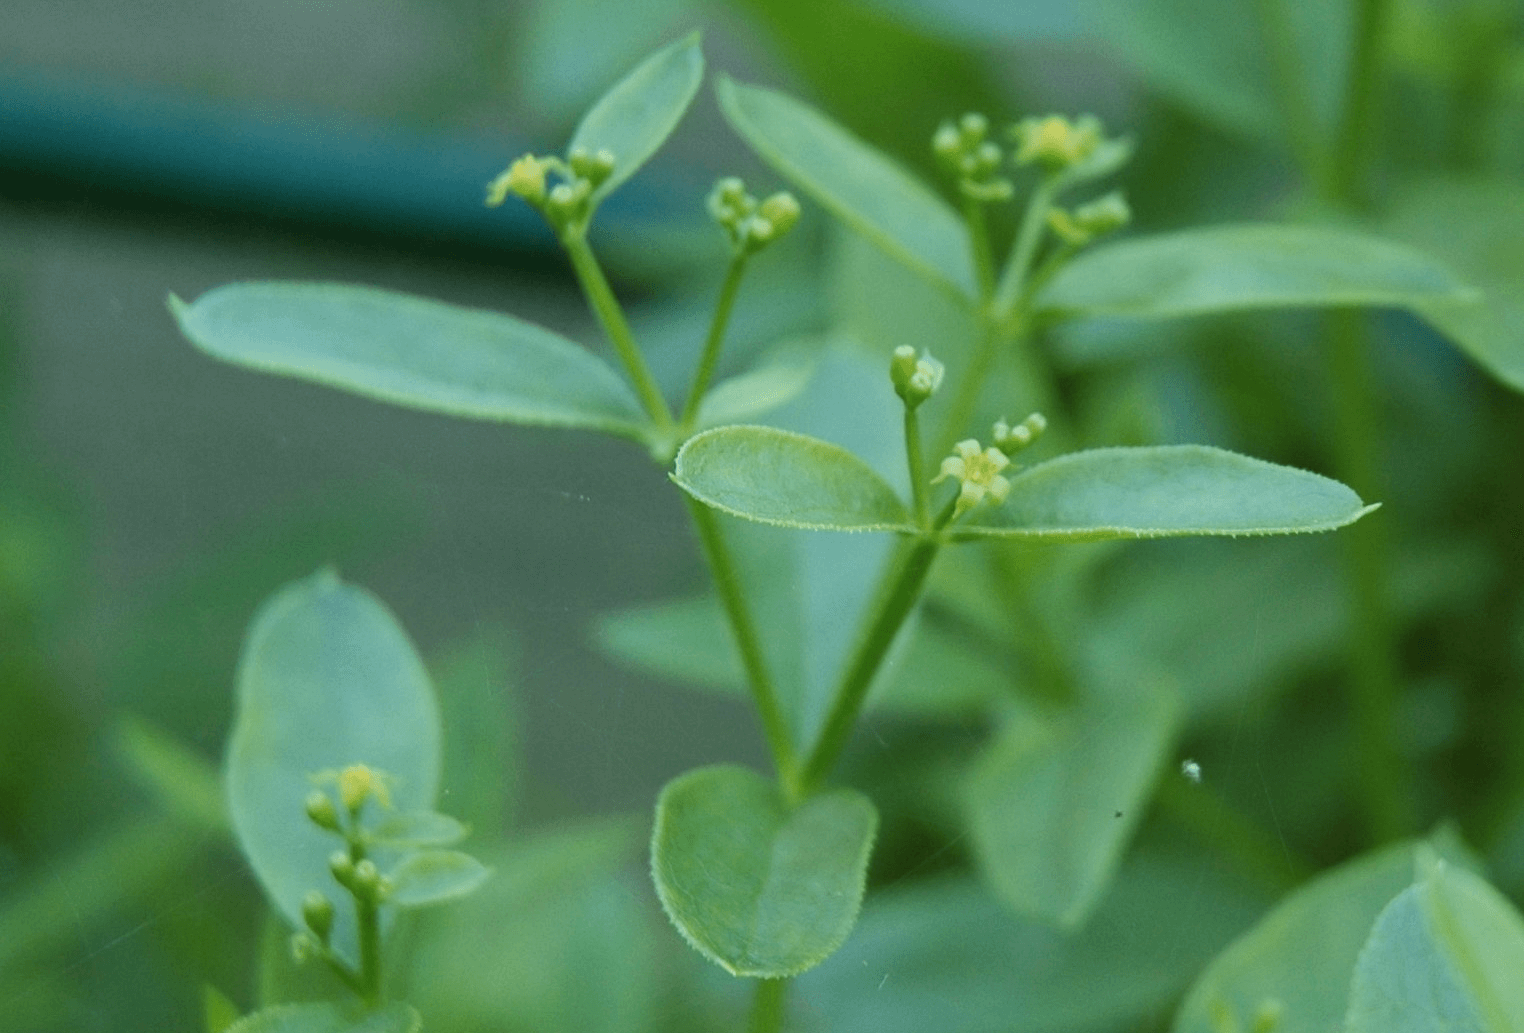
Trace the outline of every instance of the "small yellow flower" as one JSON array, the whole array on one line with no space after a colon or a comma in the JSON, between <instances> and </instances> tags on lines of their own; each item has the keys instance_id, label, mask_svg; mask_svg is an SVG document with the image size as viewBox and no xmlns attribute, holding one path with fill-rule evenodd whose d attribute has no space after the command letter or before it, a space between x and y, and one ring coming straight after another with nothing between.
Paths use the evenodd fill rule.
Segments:
<instances>
[{"instance_id":1,"label":"small yellow flower","mask_svg":"<svg viewBox=\"0 0 1524 1033\"><path fill-rule=\"evenodd\" d=\"M1082 117L1073 123L1061 115L1050 115L1042 118L1028 118L1017 124L1013 131L1017 144L1014 160L1023 165L1038 162L1055 169L1072 167L1087 158L1101 144L1101 126L1094 117Z\"/></svg>"},{"instance_id":2,"label":"small yellow flower","mask_svg":"<svg viewBox=\"0 0 1524 1033\"><path fill-rule=\"evenodd\" d=\"M967 439L954 445L954 455L943 459L938 476L933 480L934 484L952 476L962 483L954 509L954 519L988 497L995 504L1002 502L1009 493L1011 484L1000 472L1010 465L1010 459L996 447L982 448L976 439Z\"/></svg>"},{"instance_id":3,"label":"small yellow flower","mask_svg":"<svg viewBox=\"0 0 1524 1033\"><path fill-rule=\"evenodd\" d=\"M337 785L339 801L352 814L358 812L367 800L374 798L384 807L388 808L392 806L390 791L391 776L363 764L353 764L339 771L328 769L309 776L316 785Z\"/></svg>"},{"instance_id":4,"label":"small yellow flower","mask_svg":"<svg viewBox=\"0 0 1524 1033\"><path fill-rule=\"evenodd\" d=\"M546 176L549 164L529 153L517 159L508 169L489 184L486 204L490 207L500 206L510 192L534 204L541 204L546 196Z\"/></svg>"}]
</instances>

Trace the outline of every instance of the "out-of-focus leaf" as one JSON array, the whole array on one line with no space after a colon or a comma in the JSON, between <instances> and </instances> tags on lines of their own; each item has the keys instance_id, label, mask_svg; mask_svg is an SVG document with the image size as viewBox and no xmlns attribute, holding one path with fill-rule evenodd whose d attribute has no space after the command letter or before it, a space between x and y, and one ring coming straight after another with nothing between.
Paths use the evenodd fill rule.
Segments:
<instances>
[{"instance_id":1,"label":"out-of-focus leaf","mask_svg":"<svg viewBox=\"0 0 1524 1033\"><path fill-rule=\"evenodd\" d=\"M380 601L363 589L342 583L329 569L283 588L263 605L250 626L238 672L238 711L227 757L228 801L238 842L273 904L295 928L302 928L301 901L306 892L332 883L327 861L337 841L307 819L303 807L317 773L362 763L390 776L393 804L404 810L432 810L440 772L440 729L438 711L427 673L401 626ZM353 962L357 952L354 916L349 909L337 909L332 936L334 950Z\"/></svg>"},{"instance_id":2,"label":"out-of-focus leaf","mask_svg":"<svg viewBox=\"0 0 1524 1033\"><path fill-rule=\"evenodd\" d=\"M1520 1033L1524 1026L1524 921L1510 902L1475 874L1438 862L1428 876L1402 892L1380 914L1354 968L1344 1029L1348 1033L1444 1033L1458 1029L1483 1033Z\"/></svg>"},{"instance_id":3,"label":"out-of-focus leaf","mask_svg":"<svg viewBox=\"0 0 1524 1033\"><path fill-rule=\"evenodd\" d=\"M816 366L816 354L822 349L818 343L793 342L777 348L752 368L721 381L705 394L697 416L700 429L750 421L786 403L799 395L807 386Z\"/></svg>"},{"instance_id":4,"label":"out-of-focus leaf","mask_svg":"<svg viewBox=\"0 0 1524 1033\"><path fill-rule=\"evenodd\" d=\"M716 88L722 110L734 129L772 166L808 196L896 258L963 297L974 297L974 280L966 228L952 208L895 163L817 111L779 92L738 84L722 76Z\"/></svg>"},{"instance_id":5,"label":"out-of-focus leaf","mask_svg":"<svg viewBox=\"0 0 1524 1033\"><path fill-rule=\"evenodd\" d=\"M615 157L614 171L593 193L593 204L605 197L637 171L655 153L679 123L702 82L704 62L697 32L657 51L632 70L597 101L580 122L569 145L569 151L584 147L591 155L605 149Z\"/></svg>"},{"instance_id":6,"label":"out-of-focus leaf","mask_svg":"<svg viewBox=\"0 0 1524 1033\"><path fill-rule=\"evenodd\" d=\"M695 949L733 975L772 978L791 977L820 963L843 943L855 923L865 883L868 859L877 826L877 813L868 798L850 789L827 790L791 807L770 781L747 768L723 765L692 770L665 785L658 800L652 843L652 873L662 905L675 926Z\"/></svg>"},{"instance_id":7,"label":"out-of-focus leaf","mask_svg":"<svg viewBox=\"0 0 1524 1033\"><path fill-rule=\"evenodd\" d=\"M1000 3L990 3L985 0L869 0L870 5L905 21L934 36L985 47L995 40L1023 42L1069 40L1083 33L1082 0L1006 0Z\"/></svg>"},{"instance_id":8,"label":"out-of-focus leaf","mask_svg":"<svg viewBox=\"0 0 1524 1033\"><path fill-rule=\"evenodd\" d=\"M861 459L839 446L800 434L767 427L734 426L713 429L691 437L679 451L672 479L685 491L704 504L747 519L793 528L844 531L913 530L904 506L891 487Z\"/></svg>"},{"instance_id":9,"label":"out-of-focus leaf","mask_svg":"<svg viewBox=\"0 0 1524 1033\"><path fill-rule=\"evenodd\" d=\"M516 707L516 685L513 678L515 647L508 630L481 623L475 632L429 660L443 719L446 750L440 793L451 815L462 820L481 833L492 838L511 825L521 781L520 738Z\"/></svg>"},{"instance_id":10,"label":"out-of-focus leaf","mask_svg":"<svg viewBox=\"0 0 1524 1033\"><path fill-rule=\"evenodd\" d=\"M1106 40L1161 93L1230 131L1285 145L1293 133L1306 137L1313 147L1326 146L1342 113L1352 26L1348 0L1318 0L1265 6L1253 0L1091 0L1089 6L1099 37ZM1276 46L1284 46L1293 67L1288 68L1290 87L1304 97L1307 111L1286 111L1282 75L1275 63ZM1311 124L1292 124L1299 117Z\"/></svg>"},{"instance_id":11,"label":"out-of-focus leaf","mask_svg":"<svg viewBox=\"0 0 1524 1033\"><path fill-rule=\"evenodd\" d=\"M831 962L798 980L799 1004L834 1033L1025 1033L1148 1028L1149 1018L1167 1006L1213 953L1260 914L1263 902L1214 870L1205 858L1174 859L1144 856L1127 860L1088 924L1077 932L1059 931L1047 923L1015 917L973 878L914 882L870 896L855 934Z\"/></svg>"},{"instance_id":12,"label":"out-of-focus leaf","mask_svg":"<svg viewBox=\"0 0 1524 1033\"><path fill-rule=\"evenodd\" d=\"M159 795L168 809L210 831L225 833L228 829L227 810L218 772L211 762L177 741L157 727L139 718L128 716L119 721L117 732L119 747L125 762L135 775Z\"/></svg>"},{"instance_id":13,"label":"out-of-focus leaf","mask_svg":"<svg viewBox=\"0 0 1524 1033\"><path fill-rule=\"evenodd\" d=\"M446 846L459 842L470 832L461 822L447 815L430 811L408 811L389 814L369 830L371 841L383 846L394 847Z\"/></svg>"},{"instance_id":14,"label":"out-of-focus leaf","mask_svg":"<svg viewBox=\"0 0 1524 1033\"><path fill-rule=\"evenodd\" d=\"M1322 1033L1342 1027L1350 982L1358 955L1380 911L1412 882L1420 853L1448 847L1436 838L1433 845L1409 842L1369 853L1326 872L1289 894L1265 917L1218 956L1197 979L1177 1014L1173 1033L1218 1033L1226 1025L1247 1028L1268 1008L1278 1013L1277 1033ZM1309 964L1309 952L1315 952L1316 964Z\"/></svg>"},{"instance_id":15,"label":"out-of-focus leaf","mask_svg":"<svg viewBox=\"0 0 1524 1033\"><path fill-rule=\"evenodd\" d=\"M423 1019L413 1007L399 1002L387 1005L369 1014L357 1015L350 1009L330 1003L279 1005L247 1015L228 1028L227 1033L421 1033Z\"/></svg>"},{"instance_id":16,"label":"out-of-focus leaf","mask_svg":"<svg viewBox=\"0 0 1524 1033\"><path fill-rule=\"evenodd\" d=\"M1326 477L1205 446L1162 446L1097 449L1071 453L1041 464L1012 478L1010 496L998 507L973 510L974 522L954 526L957 536L1077 541L1205 535L1260 535L1327 531L1350 524L1371 510L1348 487Z\"/></svg>"},{"instance_id":17,"label":"out-of-focus leaf","mask_svg":"<svg viewBox=\"0 0 1524 1033\"><path fill-rule=\"evenodd\" d=\"M454 416L521 424L583 428L638 438L644 419L634 396L613 370L584 348L554 332L505 314L463 308L423 298L365 287L321 283L271 282L234 284L216 288L188 305L171 294L170 307L186 337L212 356L255 369L292 376L407 407Z\"/></svg>"},{"instance_id":18,"label":"out-of-focus leaf","mask_svg":"<svg viewBox=\"0 0 1524 1033\"><path fill-rule=\"evenodd\" d=\"M1180 708L1176 695L1140 686L1131 694L1110 696L1045 724L1028 718L1011 723L977 762L965 796L975 854L981 870L1001 899L1021 913L1071 929L1083 923L1099 902L1129 840L1175 737Z\"/></svg>"},{"instance_id":19,"label":"out-of-focus leaf","mask_svg":"<svg viewBox=\"0 0 1524 1033\"><path fill-rule=\"evenodd\" d=\"M405 908L429 906L461 898L475 891L489 876L489 870L472 856L458 851L438 850L424 850L409 854L388 876L394 885L386 903Z\"/></svg>"},{"instance_id":20,"label":"out-of-focus leaf","mask_svg":"<svg viewBox=\"0 0 1524 1033\"><path fill-rule=\"evenodd\" d=\"M1424 304L1474 301L1477 295L1446 266L1408 246L1341 229L1301 225L1249 224L1208 227L1121 241L1084 252L1063 268L1037 294L1038 307L1058 314L1163 318L1254 308L1356 306L1417 307Z\"/></svg>"},{"instance_id":21,"label":"out-of-focus leaf","mask_svg":"<svg viewBox=\"0 0 1524 1033\"><path fill-rule=\"evenodd\" d=\"M223 1033L240 1018L240 1010L226 995L210 984L205 984L203 988L203 1024L205 1033Z\"/></svg>"},{"instance_id":22,"label":"out-of-focus leaf","mask_svg":"<svg viewBox=\"0 0 1524 1033\"><path fill-rule=\"evenodd\" d=\"M1481 299L1470 302L1448 302L1438 299L1417 306L1417 312L1498 381L1524 392L1524 305L1517 286L1524 275L1524 188L1514 181L1462 180L1428 180L1398 191L1381 228L1396 238L1422 247L1450 262L1482 291Z\"/></svg>"},{"instance_id":23,"label":"out-of-focus leaf","mask_svg":"<svg viewBox=\"0 0 1524 1033\"><path fill-rule=\"evenodd\" d=\"M644 671L685 684L740 696L745 690L744 671L718 599L706 596L634 607L602 616L597 626L598 641L610 654ZM869 710L929 717L972 714L1009 691L1010 675L1000 664L923 622L912 631L906 645L886 657L882 674L866 703Z\"/></svg>"},{"instance_id":24,"label":"out-of-focus leaf","mask_svg":"<svg viewBox=\"0 0 1524 1033\"><path fill-rule=\"evenodd\" d=\"M652 948L655 933L645 908L649 898L624 877L638 854L640 833L633 820L604 820L533 834L488 857L495 872L466 906L442 910L422 928L406 995L429 1017L430 1029L575 1030L579 1033L645 1033L655 1027L656 974Z\"/></svg>"}]
</instances>

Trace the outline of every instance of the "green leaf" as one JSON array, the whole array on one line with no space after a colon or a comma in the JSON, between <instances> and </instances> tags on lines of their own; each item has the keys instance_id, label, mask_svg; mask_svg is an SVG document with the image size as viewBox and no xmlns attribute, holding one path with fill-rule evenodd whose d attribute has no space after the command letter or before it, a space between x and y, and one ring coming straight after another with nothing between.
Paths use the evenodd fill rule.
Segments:
<instances>
[{"instance_id":1,"label":"green leaf","mask_svg":"<svg viewBox=\"0 0 1524 1033\"><path fill-rule=\"evenodd\" d=\"M223 1033L240 1019L240 1010L228 997L211 984L204 984L202 990L202 1003L203 1025L205 1033Z\"/></svg>"},{"instance_id":2,"label":"green leaf","mask_svg":"<svg viewBox=\"0 0 1524 1033\"><path fill-rule=\"evenodd\" d=\"M369 829L369 839L375 844L392 848L431 846L447 846L458 842L468 835L469 829L455 818L434 811L408 811L389 814Z\"/></svg>"},{"instance_id":3,"label":"green leaf","mask_svg":"<svg viewBox=\"0 0 1524 1033\"><path fill-rule=\"evenodd\" d=\"M1086 921L1101 898L1138 823L1178 728L1180 706L1175 694L1145 689L1107 697L1046 723L1027 718L1012 722L978 761L968 786L966 801L976 861L998 895L1018 912L1073 929Z\"/></svg>"},{"instance_id":4,"label":"green leaf","mask_svg":"<svg viewBox=\"0 0 1524 1033\"><path fill-rule=\"evenodd\" d=\"M167 810L209 831L224 833L228 830L226 806L218 772L211 762L160 728L140 718L128 715L120 719L116 731L118 747L127 768L145 785L157 794Z\"/></svg>"},{"instance_id":5,"label":"green leaf","mask_svg":"<svg viewBox=\"0 0 1524 1033\"><path fill-rule=\"evenodd\" d=\"M605 197L637 171L650 158L674 130L695 95L702 80L704 63L697 31L651 55L605 93L584 116L573 135L568 149L585 148L592 154L605 149L615 156L614 172L593 193L594 204Z\"/></svg>"},{"instance_id":6,"label":"green leaf","mask_svg":"<svg viewBox=\"0 0 1524 1033\"><path fill-rule=\"evenodd\" d=\"M459 851L427 850L408 855L388 876L392 882L392 890L387 899L388 904L406 908L427 906L454 900L472 893L484 882L491 872L475 858Z\"/></svg>"},{"instance_id":7,"label":"green leaf","mask_svg":"<svg viewBox=\"0 0 1524 1033\"><path fill-rule=\"evenodd\" d=\"M877 813L869 799L850 789L831 789L790 808L771 781L745 768L722 765L693 770L666 784L658 798L652 845L652 873L662 905L675 926L695 949L734 975L776 979L795 975L820 963L845 941L856 919L865 884L867 864L877 824Z\"/></svg>"},{"instance_id":8,"label":"green leaf","mask_svg":"<svg viewBox=\"0 0 1524 1033\"><path fill-rule=\"evenodd\" d=\"M1456 179L1426 181L1401 190L1394 199L1389 218L1383 222L1383 230L1409 243L1428 249L1452 264L1483 292L1480 300L1470 302L1437 300L1416 306L1418 313L1496 379L1517 391L1524 391L1524 302L1519 298L1518 285L1524 274L1524 190L1514 181Z\"/></svg>"},{"instance_id":9,"label":"green leaf","mask_svg":"<svg viewBox=\"0 0 1524 1033\"><path fill-rule=\"evenodd\" d=\"M279 590L257 613L246 639L238 673L238 709L228 752L226 772L229 806L238 842L272 903L294 928L301 928L301 900L309 890L333 887L327 859L339 842L308 820L303 809L316 772L362 763L391 776L393 801L403 810L433 808L440 770L440 725L433 690L420 660L402 628L381 602L361 588L341 583L329 569ZM352 960L357 955L353 909L337 908L332 937L335 951Z\"/></svg>"},{"instance_id":10,"label":"green leaf","mask_svg":"<svg viewBox=\"0 0 1524 1033\"><path fill-rule=\"evenodd\" d=\"M1194 973L1262 911L1262 901L1222 875L1210 857L1190 853L1182 857L1130 856L1085 928L1069 932L1014 915L992 898L987 888L972 877L904 880L870 896L857 929L832 962L802 976L796 985L799 1004L821 1029L839 1033L1043 1033L1153 1029Z\"/></svg>"},{"instance_id":11,"label":"green leaf","mask_svg":"<svg viewBox=\"0 0 1524 1033\"><path fill-rule=\"evenodd\" d=\"M814 109L781 93L740 84L721 76L716 88L721 109L734 129L773 168L834 215L905 264L964 298L975 297L974 277L967 232L958 214L944 201L890 159Z\"/></svg>"},{"instance_id":12,"label":"green leaf","mask_svg":"<svg viewBox=\"0 0 1524 1033\"><path fill-rule=\"evenodd\" d=\"M1475 874L1439 862L1427 878L1402 892L1381 912L1357 961L1351 983L1345 1033L1445 1033L1459 1029L1481 1033L1520 1033L1524 1027L1524 920L1506 899Z\"/></svg>"},{"instance_id":13,"label":"green leaf","mask_svg":"<svg viewBox=\"0 0 1524 1033\"><path fill-rule=\"evenodd\" d=\"M409 996L429 1018L430 1030L564 1030L579 1033L643 1033L664 1028L653 1016L658 989L654 945L658 939L643 895L632 892L627 870L638 855L642 831L633 820L597 819L520 838L490 858L494 874L466 906L445 909L421 924Z\"/></svg>"},{"instance_id":14,"label":"green leaf","mask_svg":"<svg viewBox=\"0 0 1524 1033\"><path fill-rule=\"evenodd\" d=\"M1038 465L1012 478L1010 496L999 506L971 511L980 524L959 524L953 529L960 538L985 537L1072 541L1200 535L1261 535L1325 531L1344 526L1372 511L1347 486L1325 477L1203 445L1095 449L1068 454Z\"/></svg>"},{"instance_id":15,"label":"green leaf","mask_svg":"<svg viewBox=\"0 0 1524 1033\"><path fill-rule=\"evenodd\" d=\"M645 417L630 390L607 365L579 345L551 331L504 314L462 308L435 301L372 288L324 283L269 282L226 285L208 292L189 305L171 294L169 304L185 336L210 355L237 364L344 389L374 399L446 415L523 424L590 429L639 438Z\"/></svg>"},{"instance_id":16,"label":"green leaf","mask_svg":"<svg viewBox=\"0 0 1524 1033\"><path fill-rule=\"evenodd\" d=\"M1057 315L1116 316L1163 318L1255 308L1346 306L1414 306L1424 303L1473 300L1475 295L1449 268L1406 246L1354 232L1327 227L1267 224L1246 224L1202 228L1127 240L1083 252L1054 276L1037 294L1036 306Z\"/></svg>"},{"instance_id":17,"label":"green leaf","mask_svg":"<svg viewBox=\"0 0 1524 1033\"><path fill-rule=\"evenodd\" d=\"M741 518L788 527L845 531L913 531L904 505L892 489L872 468L848 450L822 440L769 427L737 426L712 429L690 438L679 451L672 479L684 490L703 503Z\"/></svg>"},{"instance_id":18,"label":"green leaf","mask_svg":"<svg viewBox=\"0 0 1524 1033\"><path fill-rule=\"evenodd\" d=\"M1382 908L1411 883L1418 857L1442 845L1437 841L1433 844L1409 842L1368 854L1329 870L1288 895L1254 927L1223 951L1199 977L1180 1006L1173 1033L1218 1033L1225 1028L1250 1029L1256 1017L1276 1008L1280 1012L1274 1033L1324 1033L1341 1028L1351 979L1360 950Z\"/></svg>"},{"instance_id":19,"label":"green leaf","mask_svg":"<svg viewBox=\"0 0 1524 1033\"><path fill-rule=\"evenodd\" d=\"M700 429L738 423L753 419L786 403L800 395L808 385L817 365L816 356L820 349L820 342L797 342L775 349L750 369L721 381L705 394L699 410L698 423Z\"/></svg>"},{"instance_id":20,"label":"green leaf","mask_svg":"<svg viewBox=\"0 0 1524 1033\"><path fill-rule=\"evenodd\" d=\"M312 1003L274 1006L246 1016L227 1028L227 1033L421 1033L422 1019L418 1012L408 1004L393 1003L367 1015L355 1016L350 1009L331 1003Z\"/></svg>"}]
</instances>

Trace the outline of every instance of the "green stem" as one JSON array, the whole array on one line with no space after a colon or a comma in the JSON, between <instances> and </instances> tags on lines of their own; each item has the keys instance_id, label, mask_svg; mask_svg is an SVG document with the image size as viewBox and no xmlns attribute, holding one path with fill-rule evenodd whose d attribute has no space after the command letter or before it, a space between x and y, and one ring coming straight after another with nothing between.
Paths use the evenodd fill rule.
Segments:
<instances>
[{"instance_id":1,"label":"green stem","mask_svg":"<svg viewBox=\"0 0 1524 1033\"><path fill-rule=\"evenodd\" d=\"M360 958L360 995L367 1006L374 1008L382 1002L382 995L379 908L374 902L357 900L357 917Z\"/></svg>"},{"instance_id":2,"label":"green stem","mask_svg":"<svg viewBox=\"0 0 1524 1033\"><path fill-rule=\"evenodd\" d=\"M1321 137L1314 108L1306 86L1306 69L1301 62L1301 54L1284 0L1258 0L1259 23L1264 34L1280 105L1280 111L1287 139L1303 171L1318 193L1325 196L1330 194L1336 181L1329 147Z\"/></svg>"},{"instance_id":3,"label":"green stem","mask_svg":"<svg viewBox=\"0 0 1524 1033\"><path fill-rule=\"evenodd\" d=\"M969 232L972 257L981 302L988 302L994 291L995 279L995 268L994 257L984 208L977 200L964 194L963 199L963 215Z\"/></svg>"},{"instance_id":4,"label":"green stem","mask_svg":"<svg viewBox=\"0 0 1524 1033\"><path fill-rule=\"evenodd\" d=\"M859 635L832 699L832 703L819 737L800 770L801 796L816 789L834 765L848 740L871 683L896 635L916 603L941 543L940 536L927 535L912 539L901 547L880 585L868 612L869 618Z\"/></svg>"},{"instance_id":5,"label":"green stem","mask_svg":"<svg viewBox=\"0 0 1524 1033\"><path fill-rule=\"evenodd\" d=\"M1390 559L1386 515L1378 512L1340 533L1351 613L1349 681L1360 771L1359 778L1368 830L1377 841L1398 837L1412 828L1410 778L1396 741L1397 706L1400 690L1395 639L1387 598L1387 574ZM1378 406L1369 361L1366 323L1361 312L1340 309L1327 315L1327 357L1335 420L1334 446L1338 475L1366 500L1385 496L1380 467Z\"/></svg>"},{"instance_id":6,"label":"green stem","mask_svg":"<svg viewBox=\"0 0 1524 1033\"><path fill-rule=\"evenodd\" d=\"M919 423L916 408L906 404L904 408L904 435L913 504L918 525L923 530L930 530L929 484L926 478Z\"/></svg>"},{"instance_id":7,"label":"green stem","mask_svg":"<svg viewBox=\"0 0 1524 1033\"><path fill-rule=\"evenodd\" d=\"M684 493L687 504L746 673L748 683L779 778L786 791L791 791L797 779L797 760L792 739L769 672L756 627L746 601L744 591L714 511Z\"/></svg>"},{"instance_id":8,"label":"green stem","mask_svg":"<svg viewBox=\"0 0 1524 1033\"><path fill-rule=\"evenodd\" d=\"M1393 7L1391 0L1356 0L1354 7L1354 48L1351 58L1342 123L1335 143L1329 192L1349 206L1361 207L1368 201L1366 174L1371 166L1373 133L1380 117L1380 90L1383 76L1381 44L1386 37Z\"/></svg>"},{"instance_id":9,"label":"green stem","mask_svg":"<svg viewBox=\"0 0 1524 1033\"><path fill-rule=\"evenodd\" d=\"M702 400L711 380L721 351L725 332L747 261L746 252L738 250L732 258L723 283L697 370L679 421L680 435L685 438L692 432Z\"/></svg>"},{"instance_id":10,"label":"green stem","mask_svg":"<svg viewBox=\"0 0 1524 1033\"><path fill-rule=\"evenodd\" d=\"M990 309L996 319L1007 319L1014 313L1023 295L1026 281L1046 227L1047 215L1060 189L1061 181L1058 176L1047 176L1040 182L1030 197L1009 258L1003 271Z\"/></svg>"},{"instance_id":11,"label":"green stem","mask_svg":"<svg viewBox=\"0 0 1524 1033\"><path fill-rule=\"evenodd\" d=\"M582 231L574 228L562 232L561 240L588 301L631 379L638 395L656 429L661 432L671 432L674 421L666 402L636 342L623 312L591 250Z\"/></svg>"},{"instance_id":12,"label":"green stem","mask_svg":"<svg viewBox=\"0 0 1524 1033\"><path fill-rule=\"evenodd\" d=\"M762 979L757 981L751 1012L747 1027L747 1033L780 1033L783 1028L784 1005L789 979Z\"/></svg>"}]
</instances>

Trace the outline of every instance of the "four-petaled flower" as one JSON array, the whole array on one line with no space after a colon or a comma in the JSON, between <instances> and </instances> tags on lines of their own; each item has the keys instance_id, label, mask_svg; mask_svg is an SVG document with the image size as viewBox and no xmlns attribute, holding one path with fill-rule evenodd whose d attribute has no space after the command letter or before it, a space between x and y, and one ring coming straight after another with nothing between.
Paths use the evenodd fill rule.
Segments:
<instances>
[{"instance_id":1,"label":"four-petaled flower","mask_svg":"<svg viewBox=\"0 0 1524 1033\"><path fill-rule=\"evenodd\" d=\"M1010 459L996 447L982 448L976 439L969 439L956 443L953 455L943 459L939 473L932 483L937 483L949 477L956 477L962 484L954 509L954 518L988 498L997 505L1006 498L1010 490L1010 481L1000 474L1010 463Z\"/></svg>"}]
</instances>

